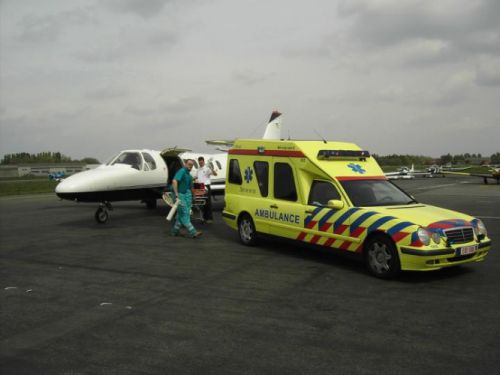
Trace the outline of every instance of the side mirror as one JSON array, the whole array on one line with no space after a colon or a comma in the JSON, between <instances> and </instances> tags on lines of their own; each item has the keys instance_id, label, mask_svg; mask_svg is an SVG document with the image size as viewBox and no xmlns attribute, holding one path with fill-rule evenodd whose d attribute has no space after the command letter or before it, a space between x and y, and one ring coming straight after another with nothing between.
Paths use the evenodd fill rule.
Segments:
<instances>
[{"instance_id":1,"label":"side mirror","mask_svg":"<svg viewBox=\"0 0 500 375\"><path fill-rule=\"evenodd\" d=\"M328 209L329 208L336 209L340 209L344 208L344 202L340 200L329 200L327 204Z\"/></svg>"}]
</instances>

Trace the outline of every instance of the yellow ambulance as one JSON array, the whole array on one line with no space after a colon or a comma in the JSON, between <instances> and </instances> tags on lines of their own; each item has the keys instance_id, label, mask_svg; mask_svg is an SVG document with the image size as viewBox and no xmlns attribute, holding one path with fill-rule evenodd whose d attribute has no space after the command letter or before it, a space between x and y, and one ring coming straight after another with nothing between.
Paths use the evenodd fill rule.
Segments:
<instances>
[{"instance_id":1,"label":"yellow ambulance","mask_svg":"<svg viewBox=\"0 0 500 375\"><path fill-rule=\"evenodd\" d=\"M420 203L411 196L387 180L378 164L368 152L351 143L319 141L303 141L250 139L236 141L229 151L223 219L232 228L238 231L241 242L246 245L255 245L258 234L271 235L358 254L362 256L369 271L377 277L386 278L394 276L401 270L430 270L483 260L492 246L482 220L461 213Z\"/></svg>"}]
</instances>

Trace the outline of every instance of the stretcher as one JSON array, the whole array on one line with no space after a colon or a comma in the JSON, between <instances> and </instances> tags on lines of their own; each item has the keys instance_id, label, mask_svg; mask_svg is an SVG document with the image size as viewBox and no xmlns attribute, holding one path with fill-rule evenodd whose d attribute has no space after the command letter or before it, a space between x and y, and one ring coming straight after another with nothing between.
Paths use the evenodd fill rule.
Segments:
<instances>
[{"instance_id":1,"label":"stretcher","mask_svg":"<svg viewBox=\"0 0 500 375\"><path fill-rule=\"evenodd\" d=\"M193 199L192 206L192 218L204 222L203 211L204 207L207 203L208 195L208 191L203 183L193 183L192 195Z\"/></svg>"}]
</instances>

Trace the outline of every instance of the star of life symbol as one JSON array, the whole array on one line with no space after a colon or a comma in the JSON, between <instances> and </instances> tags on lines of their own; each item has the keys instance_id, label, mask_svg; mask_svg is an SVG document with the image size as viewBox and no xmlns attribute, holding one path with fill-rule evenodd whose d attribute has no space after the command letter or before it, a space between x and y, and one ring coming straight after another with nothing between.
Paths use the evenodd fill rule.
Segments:
<instances>
[{"instance_id":1,"label":"star of life symbol","mask_svg":"<svg viewBox=\"0 0 500 375\"><path fill-rule=\"evenodd\" d=\"M356 164L351 163L347 165L349 166L348 167L352 169L352 171L356 173L363 174L367 171L360 166L362 165Z\"/></svg>"},{"instance_id":2,"label":"star of life symbol","mask_svg":"<svg viewBox=\"0 0 500 375\"><path fill-rule=\"evenodd\" d=\"M248 166L245 170L245 181L249 184L253 177L253 170L249 167Z\"/></svg>"}]
</instances>

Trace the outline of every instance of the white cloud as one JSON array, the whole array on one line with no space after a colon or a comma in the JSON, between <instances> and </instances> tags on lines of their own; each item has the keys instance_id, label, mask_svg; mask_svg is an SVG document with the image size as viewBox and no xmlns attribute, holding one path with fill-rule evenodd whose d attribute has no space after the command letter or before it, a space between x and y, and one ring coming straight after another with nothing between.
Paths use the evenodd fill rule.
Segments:
<instances>
[{"instance_id":1,"label":"white cloud","mask_svg":"<svg viewBox=\"0 0 500 375\"><path fill-rule=\"evenodd\" d=\"M482 58L477 65L476 70L476 81L478 85L483 86L500 86L500 58Z\"/></svg>"},{"instance_id":2,"label":"white cloud","mask_svg":"<svg viewBox=\"0 0 500 375\"><path fill-rule=\"evenodd\" d=\"M105 3L110 10L121 13L129 13L134 14L140 16L144 18L148 18L159 15L167 4L172 2L175 0L106 0Z\"/></svg>"}]
</instances>

